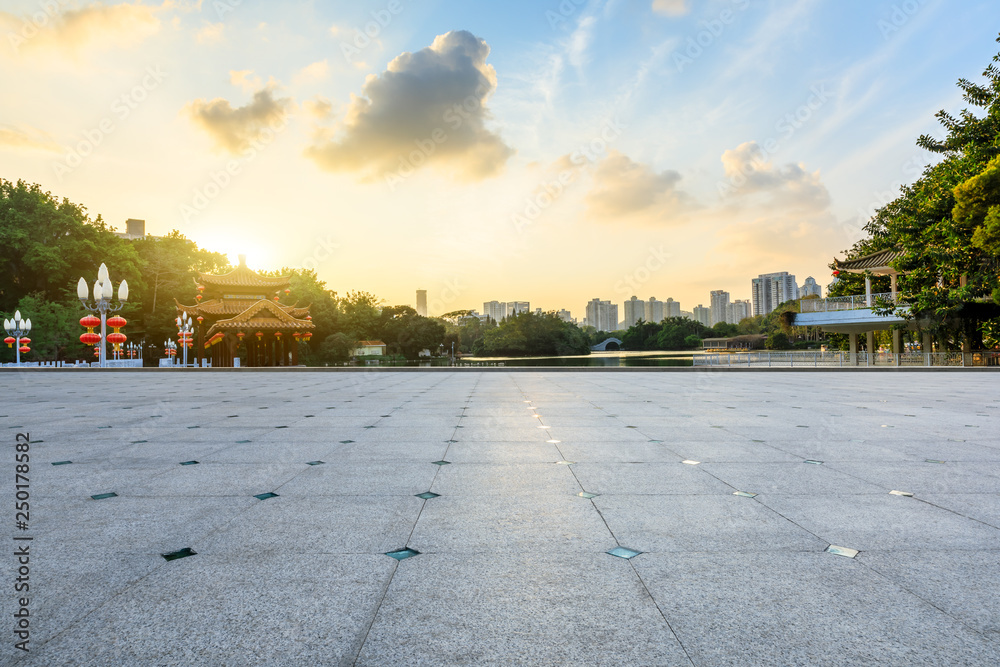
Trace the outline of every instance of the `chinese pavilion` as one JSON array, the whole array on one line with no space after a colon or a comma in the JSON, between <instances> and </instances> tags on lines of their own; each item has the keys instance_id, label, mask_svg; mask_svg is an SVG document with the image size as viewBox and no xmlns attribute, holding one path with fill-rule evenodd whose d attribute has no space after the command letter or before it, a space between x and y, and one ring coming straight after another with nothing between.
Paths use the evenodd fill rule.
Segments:
<instances>
[{"instance_id":1,"label":"chinese pavilion","mask_svg":"<svg viewBox=\"0 0 1000 667\"><path fill-rule=\"evenodd\" d=\"M178 315L186 313L197 322L195 348L196 358L210 358L213 367L233 367L235 359L242 357L244 366L255 367L298 365L298 341L311 339L314 326L309 315L309 308L282 304L281 299L288 296L290 283L288 276L262 276L246 266L245 256L240 255L238 267L230 273L218 276L200 273L196 279L198 304L187 306L175 301Z\"/></svg>"}]
</instances>

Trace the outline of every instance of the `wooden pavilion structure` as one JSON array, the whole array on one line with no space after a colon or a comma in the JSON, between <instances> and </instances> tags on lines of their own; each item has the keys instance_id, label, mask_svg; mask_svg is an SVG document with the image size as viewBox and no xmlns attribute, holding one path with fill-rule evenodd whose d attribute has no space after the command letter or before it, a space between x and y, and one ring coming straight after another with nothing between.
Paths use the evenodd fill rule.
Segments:
<instances>
[{"instance_id":1,"label":"wooden pavilion structure","mask_svg":"<svg viewBox=\"0 0 1000 667\"><path fill-rule=\"evenodd\" d=\"M197 322L194 347L197 361L204 357L210 359L213 367L233 367L237 358L243 358L243 365L251 367L284 366L298 366L298 341L310 339L314 327L309 314L309 306L287 305L280 302L291 292L289 276L264 276L246 267L245 256L240 255L238 268L224 275L199 274L195 282L199 293L196 305L183 305L175 299L178 315L186 313Z\"/></svg>"}]
</instances>

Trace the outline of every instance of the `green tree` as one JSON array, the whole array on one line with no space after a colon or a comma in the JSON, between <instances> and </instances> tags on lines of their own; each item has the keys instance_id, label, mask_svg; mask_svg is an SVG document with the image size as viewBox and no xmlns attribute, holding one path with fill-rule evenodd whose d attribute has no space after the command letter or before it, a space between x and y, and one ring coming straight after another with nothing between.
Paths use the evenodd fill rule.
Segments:
<instances>
[{"instance_id":1,"label":"green tree","mask_svg":"<svg viewBox=\"0 0 1000 667\"><path fill-rule=\"evenodd\" d=\"M909 309L909 316L930 323L930 329L952 339L981 344L983 331L1000 313L996 303L984 303L998 288L997 228L999 215L996 189L1000 179L997 160L1000 152L1000 53L984 71L985 82L975 83L961 78L958 83L968 107L955 116L943 110L936 115L946 132L942 140L923 135L917 140L918 145L939 155L942 160L927 167L918 180L902 189L899 198L878 210L866 227L870 237L856 243L847 256L855 257L885 248L897 248L901 253L893 265L901 274L898 284ZM856 295L864 290L859 284L864 277L842 275L834 296L849 287Z\"/></svg>"},{"instance_id":2,"label":"green tree","mask_svg":"<svg viewBox=\"0 0 1000 667\"><path fill-rule=\"evenodd\" d=\"M342 363L349 360L356 346L356 341L349 336L343 333L335 333L326 337L320 345L314 362L317 366L320 363Z\"/></svg>"},{"instance_id":3,"label":"green tree","mask_svg":"<svg viewBox=\"0 0 1000 667\"><path fill-rule=\"evenodd\" d=\"M339 302L342 314L340 329L344 332L358 340L371 340L378 337L381 322L380 311L382 300L368 292L358 291L351 291Z\"/></svg>"},{"instance_id":4,"label":"green tree","mask_svg":"<svg viewBox=\"0 0 1000 667\"><path fill-rule=\"evenodd\" d=\"M583 354L589 354L591 345L586 334L573 324L565 322L552 313L538 315L525 312L506 318L497 327L486 330L483 336L474 346L474 353L481 356L559 356Z\"/></svg>"},{"instance_id":5,"label":"green tree","mask_svg":"<svg viewBox=\"0 0 1000 667\"><path fill-rule=\"evenodd\" d=\"M769 350L788 350L791 346L788 336L782 332L777 332L771 334L767 339L765 343L765 348Z\"/></svg>"}]
</instances>

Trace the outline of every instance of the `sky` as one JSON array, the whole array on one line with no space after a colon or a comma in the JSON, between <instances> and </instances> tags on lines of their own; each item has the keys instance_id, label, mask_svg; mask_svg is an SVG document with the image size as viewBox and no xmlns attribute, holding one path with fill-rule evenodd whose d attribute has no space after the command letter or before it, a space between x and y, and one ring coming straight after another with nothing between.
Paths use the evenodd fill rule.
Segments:
<instances>
[{"instance_id":1,"label":"sky","mask_svg":"<svg viewBox=\"0 0 1000 667\"><path fill-rule=\"evenodd\" d=\"M338 1L188 0L77 2L70 0L0 0L0 177L36 183L123 230L126 218L145 219L148 234L179 231L209 250L245 255L252 269L313 268L332 291L371 291L390 305L415 304L415 289L426 289L431 315L481 306L484 301L530 301L532 308L567 309L581 319L589 299L674 298L688 311L722 288L734 299L749 299L751 278L779 270L829 283L829 263L862 236L866 219L934 159L914 144L919 134L941 134L934 113L964 108L956 81L978 78L999 49L1000 5L993 0L514 0L499 2L412 0Z\"/></svg>"}]
</instances>

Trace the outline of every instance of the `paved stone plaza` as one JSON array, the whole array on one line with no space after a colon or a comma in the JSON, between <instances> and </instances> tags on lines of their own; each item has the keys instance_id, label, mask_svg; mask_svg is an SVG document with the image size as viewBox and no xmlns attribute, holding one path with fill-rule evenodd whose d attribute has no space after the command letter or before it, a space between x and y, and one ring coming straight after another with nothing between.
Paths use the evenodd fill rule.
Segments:
<instances>
[{"instance_id":1,"label":"paved stone plaza","mask_svg":"<svg viewBox=\"0 0 1000 667\"><path fill-rule=\"evenodd\" d=\"M6 372L3 425L7 428L2 495L7 532L0 662L21 665L429 665L446 664L713 665L994 665L1000 663L1000 394L994 373L443 371L420 372ZM31 650L27 656L13 648L14 535L31 534ZM31 433L30 532L14 530L14 433ZM854 559L825 551L831 544L860 552ZM606 553L618 546L641 552L629 560ZM168 561L161 555L187 548L196 555ZM384 554L408 548L420 553L400 560Z\"/></svg>"}]
</instances>

